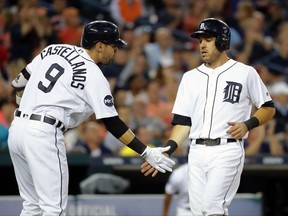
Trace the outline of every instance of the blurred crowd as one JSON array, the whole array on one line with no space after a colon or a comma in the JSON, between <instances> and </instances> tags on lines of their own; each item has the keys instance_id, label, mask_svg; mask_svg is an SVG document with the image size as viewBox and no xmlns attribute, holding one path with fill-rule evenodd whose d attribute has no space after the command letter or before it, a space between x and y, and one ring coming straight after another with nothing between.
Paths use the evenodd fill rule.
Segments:
<instances>
[{"instance_id":1,"label":"blurred crowd","mask_svg":"<svg viewBox=\"0 0 288 216\"><path fill-rule=\"evenodd\" d=\"M209 17L215 17L223 19L231 28L231 43L229 53L230 57L238 61L251 65L256 69L268 88L276 106L277 112L273 120L264 126L253 129L245 143L247 157L262 154L283 155L288 153L288 29L288 2L284 0L144 0L20 0L0 0L0 148L5 151L7 147L8 128L13 118L14 111L17 107L15 101L15 93L11 87L10 83L27 63L47 45L55 43L65 43L80 46L82 27L91 20L102 19L111 21L118 25L123 39L129 44L126 48L120 48L113 62L108 65L99 65L111 85L115 103L119 115L144 143L151 146L161 146L165 144L169 136L171 128L172 110L179 82L184 73L201 64L201 59L198 51L197 42L191 39L190 34L197 29L199 22L203 19ZM96 120L94 115L76 128L68 130L65 134L67 153L87 154L96 157L107 155L133 156L137 154L123 145L106 130L101 121ZM187 154L188 139L173 155L182 156Z\"/></svg>"}]
</instances>

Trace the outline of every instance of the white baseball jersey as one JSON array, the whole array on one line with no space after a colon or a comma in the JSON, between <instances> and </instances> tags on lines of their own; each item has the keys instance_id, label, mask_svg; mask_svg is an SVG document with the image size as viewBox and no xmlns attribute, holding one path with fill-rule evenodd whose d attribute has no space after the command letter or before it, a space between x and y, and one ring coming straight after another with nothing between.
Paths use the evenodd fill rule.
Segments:
<instances>
[{"instance_id":1,"label":"white baseball jersey","mask_svg":"<svg viewBox=\"0 0 288 216\"><path fill-rule=\"evenodd\" d=\"M225 132L231 127L226 123L231 122L243 122L250 118L253 103L258 108L266 102L272 100L265 86L256 71L251 67L231 59L220 67L213 69L207 67L203 64L197 68L187 72L183 75L172 112L179 115L190 117L192 124L189 135L191 140L188 158L189 171L188 176L188 187L190 206L193 215L197 216L208 215L228 215L228 208L236 193L239 186L245 158L243 145L243 141L224 142L225 138L233 138ZM223 138L223 142L219 145L213 146L200 145L193 141L198 138L209 139Z\"/></svg>"},{"instance_id":2,"label":"white baseball jersey","mask_svg":"<svg viewBox=\"0 0 288 216\"><path fill-rule=\"evenodd\" d=\"M89 55L85 52L83 48L69 45L55 45L51 45L44 49L26 68L31 75L30 79L26 86L19 108L23 113L34 113L45 114L53 117L63 122L67 129L75 127L90 116L94 111L97 119L119 115L115 109L109 83L101 71Z\"/></svg>"},{"instance_id":3,"label":"white baseball jersey","mask_svg":"<svg viewBox=\"0 0 288 216\"><path fill-rule=\"evenodd\" d=\"M79 47L62 44L60 45L51 45L46 48L27 65L26 69L30 74L30 78L26 85L22 99L20 103L19 110L15 112L15 117L9 130L8 145L15 172L20 194L24 200L21 215L39 215L48 216L55 215L64 216L66 212L68 196L68 181L69 177L65 146L64 141L64 136L60 128L55 125L45 122L45 117L53 118L61 121L68 128L76 127L94 112L99 119L118 115L115 109L111 93L109 84L99 68L86 52L85 50ZM16 79L14 82L19 87L26 83L22 76L20 81ZM36 114L40 119L30 118Z\"/></svg>"},{"instance_id":4,"label":"white baseball jersey","mask_svg":"<svg viewBox=\"0 0 288 216\"><path fill-rule=\"evenodd\" d=\"M213 139L218 138L231 138L226 132L229 127L227 122L243 122L250 118L252 106L253 103L258 108L266 102L272 100L265 86L254 68L231 59L223 65L215 69L216 70L207 67L203 64L197 68L187 72L184 74L179 87L176 99L172 112L184 116L191 117L192 127L189 136L190 139L203 138L209 138Z\"/></svg>"},{"instance_id":5,"label":"white baseball jersey","mask_svg":"<svg viewBox=\"0 0 288 216\"><path fill-rule=\"evenodd\" d=\"M169 177L168 181L165 186L165 192L168 194L173 195L178 194L177 196L176 207L177 205L176 214L178 216L191 215L189 203L188 188L188 165L187 163L180 166L172 172L170 176ZM185 212L186 214L182 213Z\"/></svg>"}]
</instances>

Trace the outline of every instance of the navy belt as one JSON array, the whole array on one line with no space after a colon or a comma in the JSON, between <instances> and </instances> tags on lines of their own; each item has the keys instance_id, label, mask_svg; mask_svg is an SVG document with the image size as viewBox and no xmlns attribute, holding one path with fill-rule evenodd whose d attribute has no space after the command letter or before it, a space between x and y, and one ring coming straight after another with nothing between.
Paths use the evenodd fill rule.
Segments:
<instances>
[{"instance_id":1,"label":"navy belt","mask_svg":"<svg viewBox=\"0 0 288 216\"><path fill-rule=\"evenodd\" d=\"M17 109L15 112L15 116L19 117L23 117L23 118L27 117L31 120L40 121L47 123L54 126L58 128L63 132L65 132L66 129L63 123L60 121L54 118L46 116L45 115L42 120L42 117L43 116L36 114L27 115L29 114L23 114L22 111L21 111Z\"/></svg>"},{"instance_id":2,"label":"navy belt","mask_svg":"<svg viewBox=\"0 0 288 216\"><path fill-rule=\"evenodd\" d=\"M195 142L197 144L209 146L214 146L226 143L237 142L237 140L232 138L218 138L214 139L196 139Z\"/></svg>"}]
</instances>

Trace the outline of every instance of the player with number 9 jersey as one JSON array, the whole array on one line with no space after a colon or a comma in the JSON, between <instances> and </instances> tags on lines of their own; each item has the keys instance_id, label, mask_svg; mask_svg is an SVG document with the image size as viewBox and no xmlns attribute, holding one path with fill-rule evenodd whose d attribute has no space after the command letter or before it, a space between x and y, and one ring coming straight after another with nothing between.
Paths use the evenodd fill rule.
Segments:
<instances>
[{"instance_id":1,"label":"player with number 9 jersey","mask_svg":"<svg viewBox=\"0 0 288 216\"><path fill-rule=\"evenodd\" d=\"M23 208L20 215L62 216L66 214L68 195L68 167L63 133L68 129L76 127L94 113L97 120L102 120L108 131L124 144L139 154L152 166L160 172L172 171L172 166L176 163L162 153L170 150L170 146L165 147L151 148L143 144L134 134L131 130L119 117L114 105L109 83L100 69L96 64L100 63L107 64L114 58L119 46L126 46L126 42L120 39L118 27L114 24L104 20L90 22L84 27L81 42L81 47L64 44L53 44L43 49L21 72L12 82L12 86L19 92L23 92L22 98L18 93L16 97L19 107L15 111L15 117L9 130L8 145L15 173L20 195L24 199Z\"/></svg>"},{"instance_id":2,"label":"player with number 9 jersey","mask_svg":"<svg viewBox=\"0 0 288 216\"><path fill-rule=\"evenodd\" d=\"M109 83L95 63L87 53L81 48L69 45L50 45L41 52L26 68L27 72L35 71L26 86L19 109L25 113L44 113L49 116L52 116L59 120L68 128L74 128L87 118L94 112L99 119L115 116L117 115L113 102L113 98L111 94Z\"/></svg>"}]
</instances>

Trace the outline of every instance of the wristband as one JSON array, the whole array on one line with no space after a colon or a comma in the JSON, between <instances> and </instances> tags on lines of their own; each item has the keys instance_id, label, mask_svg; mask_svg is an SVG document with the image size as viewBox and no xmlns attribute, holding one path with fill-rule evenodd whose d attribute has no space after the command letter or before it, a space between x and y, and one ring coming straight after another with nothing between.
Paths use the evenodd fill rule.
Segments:
<instances>
[{"instance_id":1,"label":"wristband","mask_svg":"<svg viewBox=\"0 0 288 216\"><path fill-rule=\"evenodd\" d=\"M178 147L177 143L173 140L168 140L168 141L165 147L168 146L170 146L170 149L169 150L164 153L166 153L170 156L177 148Z\"/></svg>"},{"instance_id":2,"label":"wristband","mask_svg":"<svg viewBox=\"0 0 288 216\"><path fill-rule=\"evenodd\" d=\"M259 126L259 120L254 116L253 115L250 119L242 123L244 123L248 129L248 131L249 131L258 126Z\"/></svg>"},{"instance_id":3,"label":"wristband","mask_svg":"<svg viewBox=\"0 0 288 216\"><path fill-rule=\"evenodd\" d=\"M134 139L128 144L126 145L130 148L136 152L141 155L143 153L147 146L141 142L138 138L134 137Z\"/></svg>"}]
</instances>

